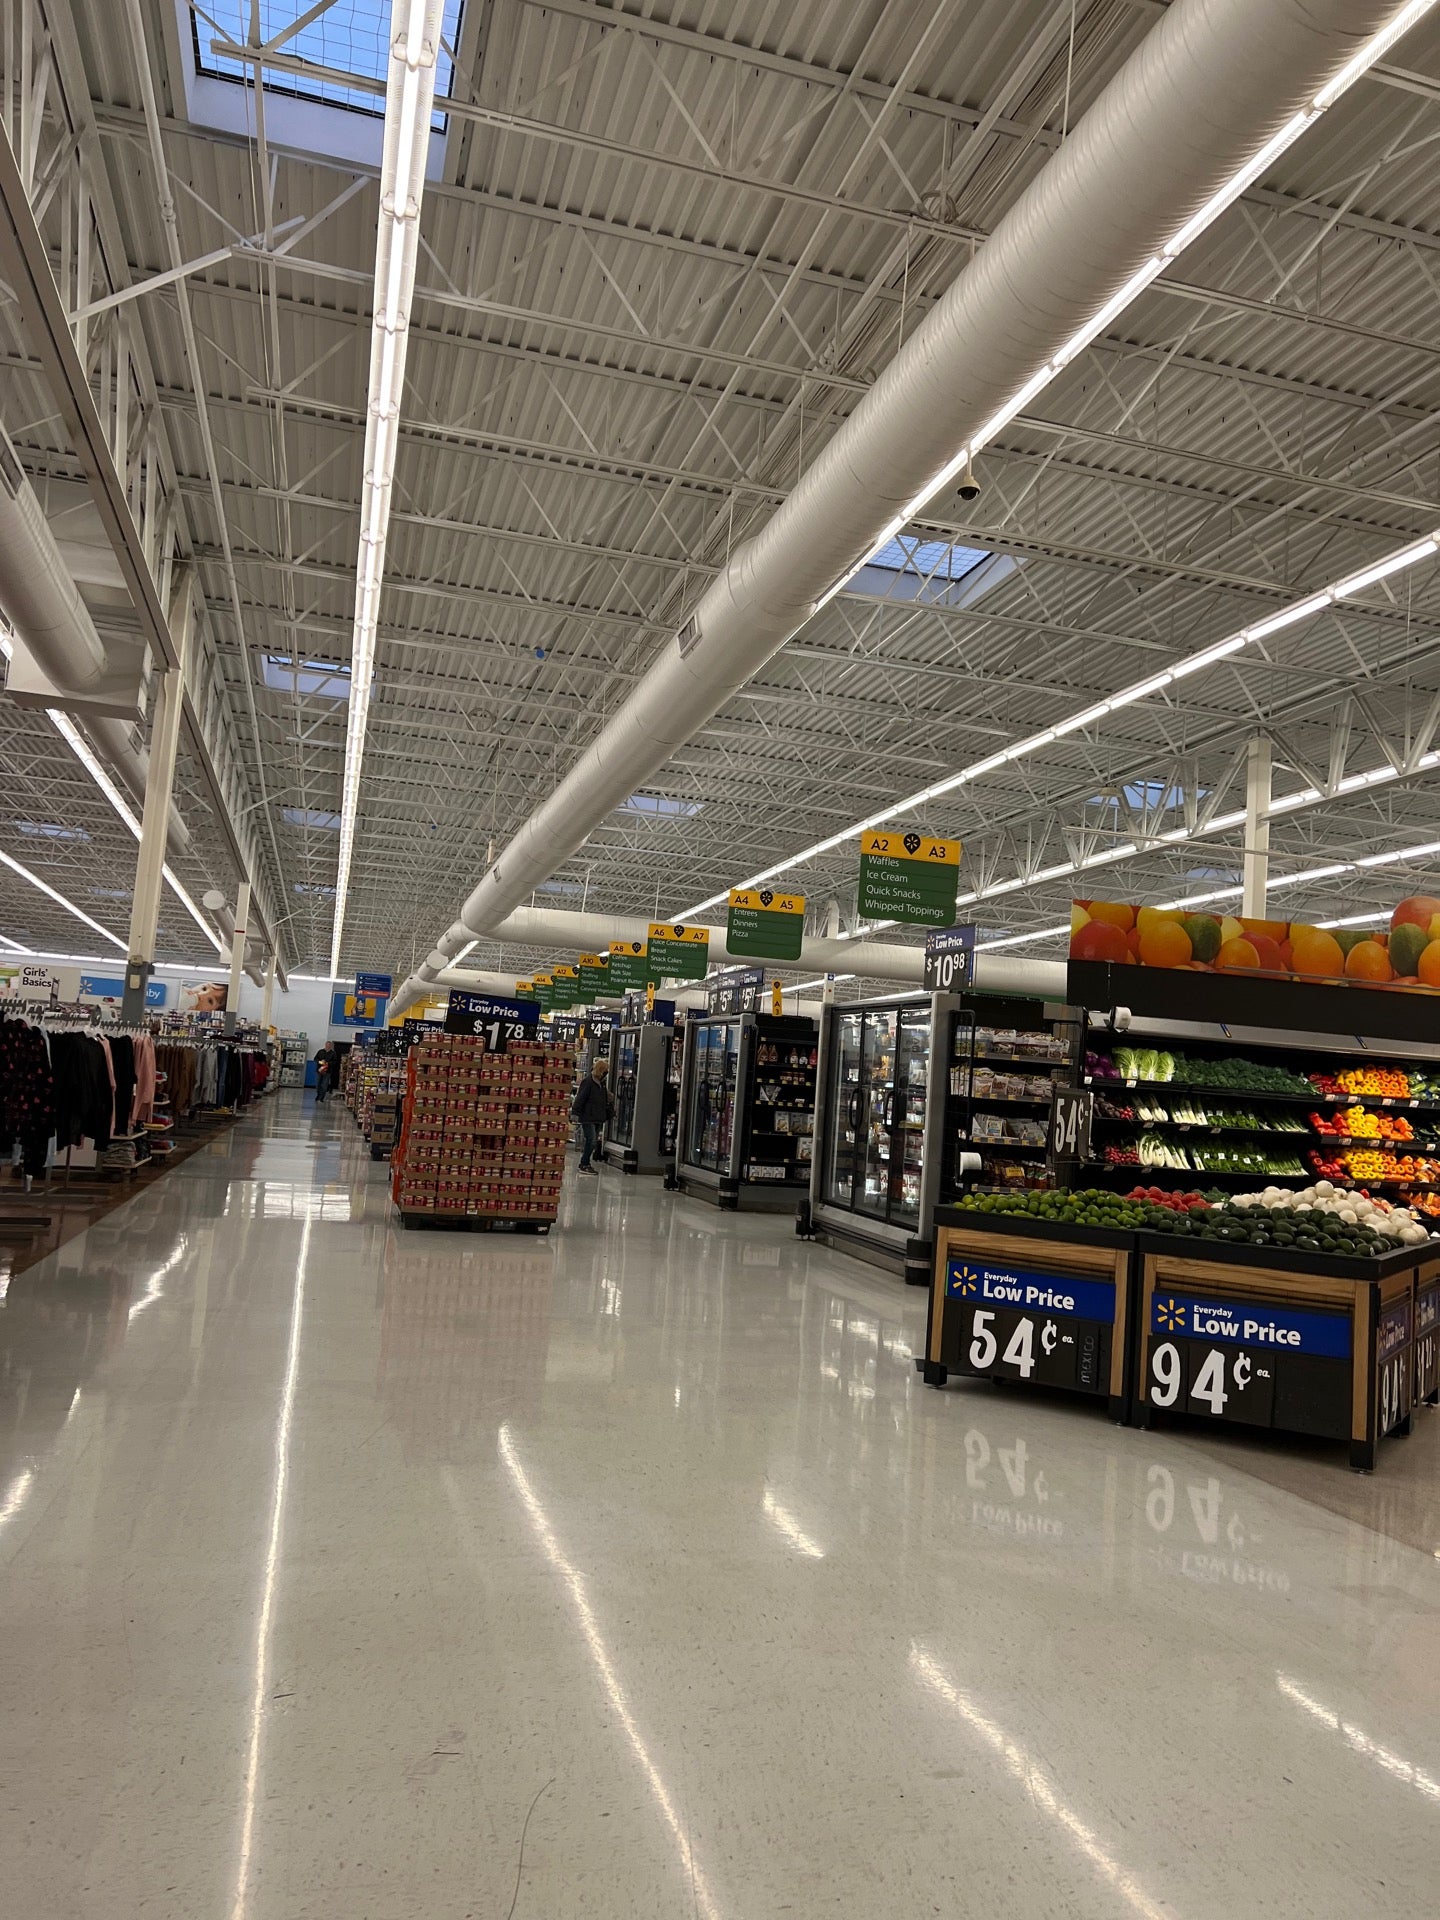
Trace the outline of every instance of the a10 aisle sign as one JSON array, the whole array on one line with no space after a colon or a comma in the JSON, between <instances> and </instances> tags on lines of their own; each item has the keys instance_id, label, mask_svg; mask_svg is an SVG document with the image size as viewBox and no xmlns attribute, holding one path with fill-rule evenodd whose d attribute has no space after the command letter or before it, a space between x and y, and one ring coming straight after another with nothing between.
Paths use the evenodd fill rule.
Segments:
<instances>
[{"instance_id":1,"label":"a10 aisle sign","mask_svg":"<svg viewBox=\"0 0 1440 1920\"><path fill-rule=\"evenodd\" d=\"M582 953L578 956L577 965L581 1004L593 1004L597 999L611 995L614 991L610 979L608 959L597 954Z\"/></svg>"},{"instance_id":2,"label":"a10 aisle sign","mask_svg":"<svg viewBox=\"0 0 1440 1920\"><path fill-rule=\"evenodd\" d=\"M937 839L912 831L869 831L862 834L859 841L860 865L857 904L860 915L934 927L947 927L953 922L957 893L961 843L958 839Z\"/></svg>"},{"instance_id":3,"label":"a10 aisle sign","mask_svg":"<svg viewBox=\"0 0 1440 1920\"><path fill-rule=\"evenodd\" d=\"M799 960L803 940L805 901L803 894L778 891L768 888L732 889L728 897L726 944L731 955L787 961Z\"/></svg>"},{"instance_id":4,"label":"a10 aisle sign","mask_svg":"<svg viewBox=\"0 0 1440 1920\"><path fill-rule=\"evenodd\" d=\"M1110 1391L1110 1356L1115 1314L1114 1282L1052 1274L1023 1268L998 1268L981 1259L950 1257L947 1268L944 1360L947 1367L988 1377L1005 1377L1102 1395Z\"/></svg>"},{"instance_id":5,"label":"a10 aisle sign","mask_svg":"<svg viewBox=\"0 0 1440 1920\"><path fill-rule=\"evenodd\" d=\"M682 924L655 922L648 925L647 959L651 974L657 978L704 979L708 968L709 927L689 927Z\"/></svg>"}]
</instances>

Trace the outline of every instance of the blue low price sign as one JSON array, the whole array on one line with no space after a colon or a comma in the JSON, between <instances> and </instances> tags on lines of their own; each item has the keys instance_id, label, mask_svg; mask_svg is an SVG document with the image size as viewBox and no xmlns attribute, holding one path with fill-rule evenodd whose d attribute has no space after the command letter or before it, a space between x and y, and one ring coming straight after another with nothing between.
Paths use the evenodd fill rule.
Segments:
<instances>
[{"instance_id":1,"label":"blue low price sign","mask_svg":"<svg viewBox=\"0 0 1440 1920\"><path fill-rule=\"evenodd\" d=\"M1352 1331L1349 1314L1296 1308L1285 1302L1252 1297L1199 1296L1157 1288L1151 1299L1144 1363L1144 1396L1153 1407L1228 1421L1344 1439L1350 1432Z\"/></svg>"},{"instance_id":2,"label":"blue low price sign","mask_svg":"<svg viewBox=\"0 0 1440 1920\"><path fill-rule=\"evenodd\" d=\"M484 1036L489 1052L505 1052L511 1040L536 1038L540 1014L539 1003L451 990L444 1025L445 1032Z\"/></svg>"},{"instance_id":3,"label":"blue low price sign","mask_svg":"<svg viewBox=\"0 0 1440 1920\"><path fill-rule=\"evenodd\" d=\"M374 973L357 973L355 977L354 992L357 997L373 997L387 999L391 996L393 987L393 976Z\"/></svg>"},{"instance_id":4,"label":"blue low price sign","mask_svg":"<svg viewBox=\"0 0 1440 1920\"><path fill-rule=\"evenodd\" d=\"M943 1364L958 1371L1106 1395L1110 1392L1110 1354L1116 1307L1114 1283L1015 1267L999 1268L979 1259L951 1257L947 1266Z\"/></svg>"},{"instance_id":5,"label":"blue low price sign","mask_svg":"<svg viewBox=\"0 0 1440 1920\"><path fill-rule=\"evenodd\" d=\"M973 983L974 952L976 929L972 923L927 932L925 940L923 986L929 992L962 991Z\"/></svg>"}]
</instances>

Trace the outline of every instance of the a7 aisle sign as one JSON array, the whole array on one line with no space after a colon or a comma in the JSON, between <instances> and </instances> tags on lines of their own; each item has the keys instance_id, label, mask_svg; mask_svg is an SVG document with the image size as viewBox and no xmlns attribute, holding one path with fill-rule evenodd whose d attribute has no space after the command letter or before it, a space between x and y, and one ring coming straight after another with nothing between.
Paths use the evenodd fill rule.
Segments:
<instances>
[{"instance_id":1,"label":"a7 aisle sign","mask_svg":"<svg viewBox=\"0 0 1440 1920\"><path fill-rule=\"evenodd\" d=\"M706 927L689 927L681 923L648 923L647 959L650 971L656 978L704 979L708 969L708 945L710 929Z\"/></svg>"}]
</instances>

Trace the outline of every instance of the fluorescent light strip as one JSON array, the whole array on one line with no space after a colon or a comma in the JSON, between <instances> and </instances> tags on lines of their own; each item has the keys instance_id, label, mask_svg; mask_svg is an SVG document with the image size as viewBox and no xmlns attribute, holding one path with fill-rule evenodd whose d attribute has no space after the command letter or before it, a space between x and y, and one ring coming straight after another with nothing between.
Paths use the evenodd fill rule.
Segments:
<instances>
[{"instance_id":1,"label":"fluorescent light strip","mask_svg":"<svg viewBox=\"0 0 1440 1920\"><path fill-rule=\"evenodd\" d=\"M54 901L124 954L128 944L113 934L40 877L4 851L0 849L0 862Z\"/></svg>"},{"instance_id":2,"label":"fluorescent light strip","mask_svg":"<svg viewBox=\"0 0 1440 1920\"><path fill-rule=\"evenodd\" d=\"M48 709L47 716L119 816L139 842L142 835L142 825L126 798L90 748L67 714L58 709ZM198 906L167 864L162 864L162 876L218 953L223 953L223 946Z\"/></svg>"},{"instance_id":3,"label":"fluorescent light strip","mask_svg":"<svg viewBox=\"0 0 1440 1920\"><path fill-rule=\"evenodd\" d=\"M440 42L442 0L410 0L403 30L392 44L386 86L385 125L375 257L371 352L344 769L342 784L330 974L340 978L341 949L354 849L399 425L408 343L409 309L414 294L416 261L435 86L435 61Z\"/></svg>"}]
</instances>

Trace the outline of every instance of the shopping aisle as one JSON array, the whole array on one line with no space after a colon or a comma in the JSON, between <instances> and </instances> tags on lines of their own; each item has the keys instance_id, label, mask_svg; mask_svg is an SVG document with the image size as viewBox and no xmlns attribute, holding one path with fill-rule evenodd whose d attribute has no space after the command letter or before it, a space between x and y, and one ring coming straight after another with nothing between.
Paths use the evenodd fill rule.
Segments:
<instances>
[{"instance_id":1,"label":"shopping aisle","mask_svg":"<svg viewBox=\"0 0 1440 1920\"><path fill-rule=\"evenodd\" d=\"M924 1390L911 1366L924 1300L863 1267L795 1241L786 1220L727 1216L611 1173L566 1189L561 1228L548 1239L392 1233L385 1184L344 1113L284 1097L10 1285L0 1316L0 1813L7 1909L33 1920L506 1920L645 1915L727 1920L819 1915L1350 1916L1429 1910L1440 1809L1438 1417L1363 1482L1314 1457L1114 1430L1100 1415L979 1389Z\"/></svg>"}]
</instances>

